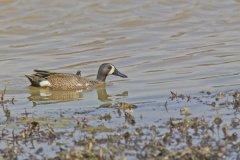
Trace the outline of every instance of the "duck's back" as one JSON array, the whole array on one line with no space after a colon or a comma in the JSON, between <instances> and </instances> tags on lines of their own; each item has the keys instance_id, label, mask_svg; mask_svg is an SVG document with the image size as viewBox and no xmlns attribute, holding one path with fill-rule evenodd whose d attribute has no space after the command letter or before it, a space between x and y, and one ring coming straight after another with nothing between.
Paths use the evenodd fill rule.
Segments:
<instances>
[{"instance_id":1,"label":"duck's back","mask_svg":"<svg viewBox=\"0 0 240 160\"><path fill-rule=\"evenodd\" d=\"M89 80L83 77L79 77L78 75L72 74L58 74L56 75L51 75L47 77L47 80L50 82L52 90L53 89L71 90L80 89L85 89L96 86L99 83L96 81Z\"/></svg>"}]
</instances>

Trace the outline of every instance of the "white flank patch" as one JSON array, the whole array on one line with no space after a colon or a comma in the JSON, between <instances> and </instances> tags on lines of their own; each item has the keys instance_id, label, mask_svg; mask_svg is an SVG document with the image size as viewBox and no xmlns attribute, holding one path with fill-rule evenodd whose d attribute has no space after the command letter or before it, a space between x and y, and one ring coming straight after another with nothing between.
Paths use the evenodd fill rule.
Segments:
<instances>
[{"instance_id":1,"label":"white flank patch","mask_svg":"<svg viewBox=\"0 0 240 160\"><path fill-rule=\"evenodd\" d=\"M107 74L110 75L115 71L115 67L111 65L112 68L111 69L109 73Z\"/></svg>"},{"instance_id":2,"label":"white flank patch","mask_svg":"<svg viewBox=\"0 0 240 160\"><path fill-rule=\"evenodd\" d=\"M38 84L42 87L51 87L51 85L49 81L45 80L43 81L42 81Z\"/></svg>"}]
</instances>

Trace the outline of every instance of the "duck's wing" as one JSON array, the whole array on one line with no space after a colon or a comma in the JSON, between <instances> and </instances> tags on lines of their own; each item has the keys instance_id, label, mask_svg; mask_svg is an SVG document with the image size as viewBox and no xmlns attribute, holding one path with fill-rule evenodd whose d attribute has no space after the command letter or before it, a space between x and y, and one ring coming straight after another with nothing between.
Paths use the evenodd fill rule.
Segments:
<instances>
[{"instance_id":1,"label":"duck's wing","mask_svg":"<svg viewBox=\"0 0 240 160\"><path fill-rule=\"evenodd\" d=\"M52 72L45 70L34 69L35 75L38 75L40 77L46 78L51 75L61 74L63 73Z\"/></svg>"},{"instance_id":2,"label":"duck's wing","mask_svg":"<svg viewBox=\"0 0 240 160\"><path fill-rule=\"evenodd\" d=\"M34 72L37 72L35 73L41 77L44 77L45 78L51 75L59 75L68 74L70 73L65 73L53 72L45 70L34 69ZM76 73L77 76L81 77L81 72L79 69Z\"/></svg>"},{"instance_id":3,"label":"duck's wing","mask_svg":"<svg viewBox=\"0 0 240 160\"><path fill-rule=\"evenodd\" d=\"M57 87L61 88L65 87L66 88L70 86L70 87L79 83L79 81L82 81L81 72L78 71L76 74L67 73L51 72L51 71L35 69L34 71L35 73L31 75L25 75L29 80L30 81L32 86L49 87L53 87L57 88ZM66 87L63 85L64 83L66 86Z\"/></svg>"}]
</instances>

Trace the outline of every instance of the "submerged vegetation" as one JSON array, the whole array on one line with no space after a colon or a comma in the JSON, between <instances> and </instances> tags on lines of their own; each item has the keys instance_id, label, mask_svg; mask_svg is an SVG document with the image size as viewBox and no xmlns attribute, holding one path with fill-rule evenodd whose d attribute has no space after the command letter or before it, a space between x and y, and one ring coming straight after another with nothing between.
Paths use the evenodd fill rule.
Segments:
<instances>
[{"instance_id":1,"label":"submerged vegetation","mask_svg":"<svg viewBox=\"0 0 240 160\"><path fill-rule=\"evenodd\" d=\"M47 115L35 115L26 110L14 116L11 115L11 110L8 109L9 104L14 106L15 98L5 99L5 89L1 95L2 114L6 117L1 119L0 132L1 138L0 151L1 159L87 159L126 159L130 158L145 159L163 159L167 160L176 159L214 159L239 158L240 142L238 137L240 121L238 117L240 105L240 92L234 91L215 94L208 92L202 92L197 96L188 96L175 92L171 92L169 97L166 102L160 105L169 113L170 107L174 106L179 109L176 117L169 115L169 119L151 122L146 118L144 113L139 117L134 116L134 110L141 108L148 108L150 104L130 104L125 102L109 103L100 106L95 110L102 110L98 114L94 113L80 113L66 114L62 112L53 116ZM209 115L196 116L192 109L195 105L199 107L205 106L209 107L209 112L214 111ZM225 114L220 110L229 110L231 114ZM146 120L149 123L141 123ZM162 115L159 115L160 120Z\"/></svg>"}]
</instances>

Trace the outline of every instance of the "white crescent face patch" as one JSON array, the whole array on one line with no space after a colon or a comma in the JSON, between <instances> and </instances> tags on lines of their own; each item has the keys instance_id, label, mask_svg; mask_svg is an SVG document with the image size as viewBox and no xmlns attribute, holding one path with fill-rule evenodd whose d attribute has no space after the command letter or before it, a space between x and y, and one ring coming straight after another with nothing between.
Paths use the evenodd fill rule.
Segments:
<instances>
[{"instance_id":1,"label":"white crescent face patch","mask_svg":"<svg viewBox=\"0 0 240 160\"><path fill-rule=\"evenodd\" d=\"M107 74L109 75L113 74L114 70L115 72L115 68L112 64L111 67L112 67L109 73Z\"/></svg>"}]
</instances>

